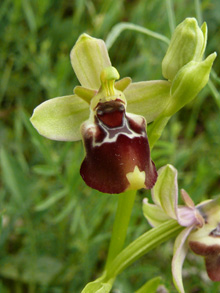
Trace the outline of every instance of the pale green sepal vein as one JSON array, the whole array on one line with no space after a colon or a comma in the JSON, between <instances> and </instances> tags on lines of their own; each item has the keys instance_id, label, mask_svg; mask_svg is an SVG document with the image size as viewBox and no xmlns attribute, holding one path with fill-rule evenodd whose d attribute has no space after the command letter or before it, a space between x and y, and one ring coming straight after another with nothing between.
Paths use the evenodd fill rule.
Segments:
<instances>
[{"instance_id":1,"label":"pale green sepal vein","mask_svg":"<svg viewBox=\"0 0 220 293\"><path fill-rule=\"evenodd\" d=\"M79 97L75 95L59 97L47 101L43 103L36 107L32 116L30 120L33 125L37 130L40 134L50 139L64 141L76 141L81 139L80 130L80 126L89 116L89 105Z\"/></svg>"}]
</instances>

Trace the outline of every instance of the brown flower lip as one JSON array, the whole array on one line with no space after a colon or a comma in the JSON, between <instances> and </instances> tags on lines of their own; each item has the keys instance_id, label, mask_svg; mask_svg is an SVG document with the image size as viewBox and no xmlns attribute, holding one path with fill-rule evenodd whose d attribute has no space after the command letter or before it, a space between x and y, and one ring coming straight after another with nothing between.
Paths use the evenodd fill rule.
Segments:
<instances>
[{"instance_id":1,"label":"brown flower lip","mask_svg":"<svg viewBox=\"0 0 220 293\"><path fill-rule=\"evenodd\" d=\"M123 102L117 100L98 104L96 110L93 123L89 123L85 122L82 126L81 130L86 152L86 156L81 166L80 173L87 185L102 192L111 194L123 192L129 188L130 184L126 175L131 172L132 173L137 166L140 172L145 172L145 176L144 187L148 189L152 188L155 183L157 178L157 174L155 166L150 157L150 150L145 127L146 127L145 119L140 116L130 114L126 114Z\"/></svg>"}]
</instances>

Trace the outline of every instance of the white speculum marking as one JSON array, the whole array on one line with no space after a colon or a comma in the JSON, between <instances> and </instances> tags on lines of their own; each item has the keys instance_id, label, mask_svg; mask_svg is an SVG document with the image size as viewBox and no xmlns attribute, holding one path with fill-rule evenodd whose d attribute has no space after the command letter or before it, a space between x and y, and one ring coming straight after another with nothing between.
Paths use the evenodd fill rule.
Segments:
<instances>
[{"instance_id":1,"label":"white speculum marking","mask_svg":"<svg viewBox=\"0 0 220 293\"><path fill-rule=\"evenodd\" d=\"M122 125L118 127L111 127L111 128L107 126L102 122L99 119L98 124L106 134L106 137L104 138L102 142L95 142L95 137L93 137L93 147L98 147L102 145L104 143L111 143L116 142L119 135L122 134L126 136L131 139L132 139L136 137L145 137L146 134L143 130L141 134L139 134L130 129L130 127L126 118L127 117L123 117L122 121Z\"/></svg>"}]
</instances>

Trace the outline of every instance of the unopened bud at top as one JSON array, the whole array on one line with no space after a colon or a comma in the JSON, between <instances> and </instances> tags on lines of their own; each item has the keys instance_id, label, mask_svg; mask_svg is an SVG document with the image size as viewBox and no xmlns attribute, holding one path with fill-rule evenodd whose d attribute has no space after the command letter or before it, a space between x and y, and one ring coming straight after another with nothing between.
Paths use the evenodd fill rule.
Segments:
<instances>
[{"instance_id":1,"label":"unopened bud at top","mask_svg":"<svg viewBox=\"0 0 220 293\"><path fill-rule=\"evenodd\" d=\"M195 18L186 18L183 22L178 25L175 30L171 39L171 41L165 56L162 62L162 72L164 77L169 80L172 81L175 77L178 71L186 64L191 61L201 61L206 46L207 36L207 27L205 22L200 28Z\"/></svg>"}]
</instances>

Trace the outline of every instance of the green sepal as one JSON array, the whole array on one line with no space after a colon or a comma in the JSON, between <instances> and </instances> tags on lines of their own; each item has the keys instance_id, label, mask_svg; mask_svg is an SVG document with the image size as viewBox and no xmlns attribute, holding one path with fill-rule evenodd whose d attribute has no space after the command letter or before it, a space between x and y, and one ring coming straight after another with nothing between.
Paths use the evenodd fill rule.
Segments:
<instances>
[{"instance_id":1,"label":"green sepal","mask_svg":"<svg viewBox=\"0 0 220 293\"><path fill-rule=\"evenodd\" d=\"M194 99L207 83L209 79L209 75L214 61L217 55L216 53L213 53L207 57L204 61L200 62L191 61L180 69L175 78L172 84L171 91L171 98L167 107L163 114L167 116L170 116L176 113L180 109L188 103Z\"/></svg>"},{"instance_id":2,"label":"green sepal","mask_svg":"<svg viewBox=\"0 0 220 293\"><path fill-rule=\"evenodd\" d=\"M97 92L98 91L90 89L80 86L76 86L74 89L74 93L82 99L89 104L90 104L91 100Z\"/></svg>"},{"instance_id":3,"label":"green sepal","mask_svg":"<svg viewBox=\"0 0 220 293\"><path fill-rule=\"evenodd\" d=\"M147 122L149 123L157 118L166 108L170 99L170 91L171 83L167 81L159 80L153 81L148 81L133 83L126 88L124 92L127 102L127 112L133 113L135 114L144 116Z\"/></svg>"},{"instance_id":4,"label":"green sepal","mask_svg":"<svg viewBox=\"0 0 220 293\"><path fill-rule=\"evenodd\" d=\"M143 211L143 213L146 218L150 224L151 226L156 227L163 223L164 222L170 219L170 217L166 214L165 213L162 209L162 208L156 205L148 203L148 199L146 197L143 202L143 207L142 205Z\"/></svg>"},{"instance_id":5,"label":"green sepal","mask_svg":"<svg viewBox=\"0 0 220 293\"><path fill-rule=\"evenodd\" d=\"M50 139L64 141L76 141L81 139L80 129L80 125L89 117L89 105L79 97L75 95L71 95L69 96L58 97L47 101L43 103L36 107L30 120L33 125L37 130L40 134Z\"/></svg>"},{"instance_id":6,"label":"green sepal","mask_svg":"<svg viewBox=\"0 0 220 293\"><path fill-rule=\"evenodd\" d=\"M177 171L173 166L168 164L158 170L158 177L157 181L152 190L152 197L154 202L157 206L161 207L165 214L171 218L175 219L177 218L176 214L177 202L178 193L177 182Z\"/></svg>"},{"instance_id":7,"label":"green sepal","mask_svg":"<svg viewBox=\"0 0 220 293\"><path fill-rule=\"evenodd\" d=\"M107 67L111 66L111 63L105 43L103 40L94 38L84 33L80 36L72 50L70 54L71 62L73 68L79 81L83 87L94 89L98 90L101 84L100 79L100 75L103 69Z\"/></svg>"},{"instance_id":8,"label":"green sepal","mask_svg":"<svg viewBox=\"0 0 220 293\"><path fill-rule=\"evenodd\" d=\"M177 26L172 36L171 41L165 56L162 62L162 70L163 76L167 79L172 81L175 77L178 71L185 65L191 61L201 61L206 46L207 36L207 26L205 22L200 29L195 18L187 18Z\"/></svg>"}]
</instances>

